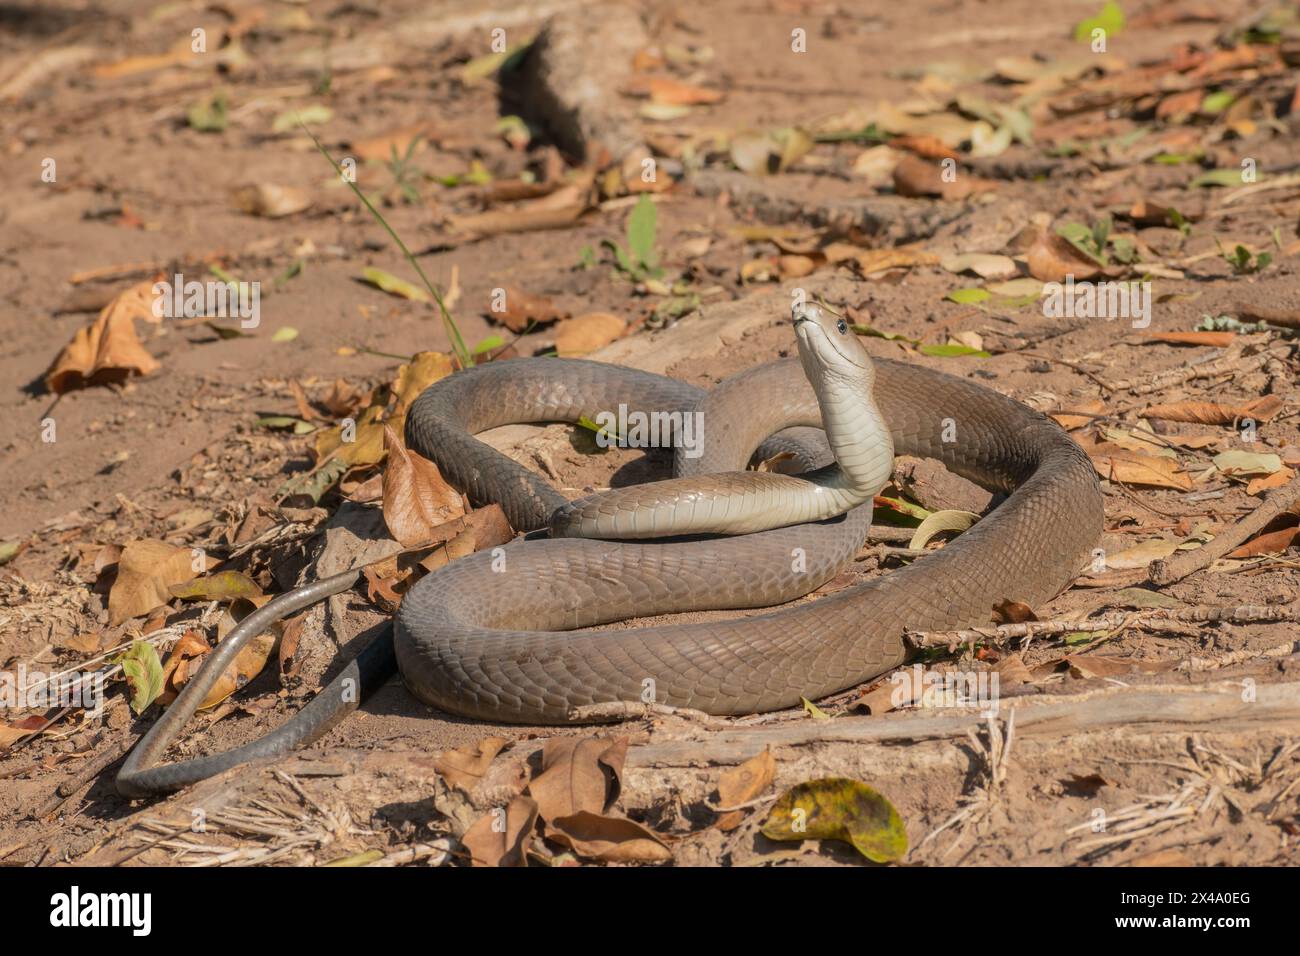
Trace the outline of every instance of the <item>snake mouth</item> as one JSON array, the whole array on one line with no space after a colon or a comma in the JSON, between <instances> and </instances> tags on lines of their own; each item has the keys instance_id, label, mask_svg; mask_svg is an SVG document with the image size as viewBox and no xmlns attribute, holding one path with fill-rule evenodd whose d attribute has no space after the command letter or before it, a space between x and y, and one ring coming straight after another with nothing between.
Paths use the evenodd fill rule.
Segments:
<instances>
[{"instance_id":1,"label":"snake mouth","mask_svg":"<svg viewBox=\"0 0 1300 956\"><path fill-rule=\"evenodd\" d=\"M796 335L802 345L820 356L823 363L829 366L843 362L861 371L871 372L871 365L855 339L850 343L843 340L826 327L826 314L814 306L804 310L795 310L791 316ZM854 350L862 353L855 357Z\"/></svg>"}]
</instances>

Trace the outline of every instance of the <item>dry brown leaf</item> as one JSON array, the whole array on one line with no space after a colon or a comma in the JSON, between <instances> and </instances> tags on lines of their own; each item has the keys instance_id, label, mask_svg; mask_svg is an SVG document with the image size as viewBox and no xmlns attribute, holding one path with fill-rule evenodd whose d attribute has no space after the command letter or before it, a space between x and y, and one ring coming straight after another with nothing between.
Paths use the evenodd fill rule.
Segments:
<instances>
[{"instance_id":1,"label":"dry brown leaf","mask_svg":"<svg viewBox=\"0 0 1300 956\"><path fill-rule=\"evenodd\" d=\"M689 84L667 77L655 77L648 80L647 87L650 98L653 102L670 105L705 105L719 102L725 97L723 92Z\"/></svg>"},{"instance_id":2,"label":"dry brown leaf","mask_svg":"<svg viewBox=\"0 0 1300 956\"><path fill-rule=\"evenodd\" d=\"M517 795L504 810L497 808L477 820L464 835L461 842L470 853L472 866L524 866L538 812L537 804L527 796Z\"/></svg>"},{"instance_id":3,"label":"dry brown leaf","mask_svg":"<svg viewBox=\"0 0 1300 956\"><path fill-rule=\"evenodd\" d=\"M1091 401L1071 406L1051 413L1050 417L1067 430L1072 430L1091 424L1097 416L1105 413L1105 403L1098 398Z\"/></svg>"},{"instance_id":4,"label":"dry brown leaf","mask_svg":"<svg viewBox=\"0 0 1300 956\"><path fill-rule=\"evenodd\" d=\"M547 829L547 838L570 848L581 857L608 862L628 862L657 863L672 860L672 854L658 835L640 824L622 817L605 816L588 811L581 811L572 815L555 819Z\"/></svg>"},{"instance_id":5,"label":"dry brown leaf","mask_svg":"<svg viewBox=\"0 0 1300 956\"><path fill-rule=\"evenodd\" d=\"M391 386L391 390L397 399L391 421L395 429L396 423L404 419L405 412L413 401L430 385L453 373L454 369L451 357L444 353L432 351L423 351L415 354L410 362L402 365Z\"/></svg>"},{"instance_id":6,"label":"dry brown leaf","mask_svg":"<svg viewBox=\"0 0 1300 956\"><path fill-rule=\"evenodd\" d=\"M721 774L718 785L719 805L723 807L737 807L756 798L771 786L775 778L776 763L769 747L759 754L736 767L728 769ZM738 809L725 811L714 824L719 830L728 831L739 825L748 811Z\"/></svg>"},{"instance_id":7,"label":"dry brown leaf","mask_svg":"<svg viewBox=\"0 0 1300 956\"><path fill-rule=\"evenodd\" d=\"M483 213L461 217L449 217L449 224L453 231L466 236L481 237L498 234L566 228L574 224L589 207L586 198L574 202L565 189L560 189L530 204L519 204L513 208L494 209ZM563 205L553 205L548 202L563 195L568 201Z\"/></svg>"},{"instance_id":8,"label":"dry brown leaf","mask_svg":"<svg viewBox=\"0 0 1300 956\"><path fill-rule=\"evenodd\" d=\"M951 159L956 160L960 158L960 154L946 145L942 140L932 135L921 134L897 136L890 140L888 144L890 148L906 150L924 158L932 160Z\"/></svg>"},{"instance_id":9,"label":"dry brown leaf","mask_svg":"<svg viewBox=\"0 0 1300 956\"><path fill-rule=\"evenodd\" d=\"M305 210L313 204L313 198L306 190L295 187L264 183L241 186L232 192L232 200L236 208L248 215L266 218L280 218L296 214Z\"/></svg>"},{"instance_id":10,"label":"dry brown leaf","mask_svg":"<svg viewBox=\"0 0 1300 956\"><path fill-rule=\"evenodd\" d=\"M1251 495L1259 495L1266 491L1283 486L1295 477L1296 472L1291 468L1284 465L1279 470L1268 475L1251 479L1247 485L1247 493Z\"/></svg>"},{"instance_id":11,"label":"dry brown leaf","mask_svg":"<svg viewBox=\"0 0 1300 956\"><path fill-rule=\"evenodd\" d=\"M497 754L510 743L509 738L490 736L480 740L471 747L461 748L445 751L434 761L434 768L451 785L467 792L471 791L482 779Z\"/></svg>"},{"instance_id":12,"label":"dry brown leaf","mask_svg":"<svg viewBox=\"0 0 1300 956\"><path fill-rule=\"evenodd\" d=\"M44 383L51 392L58 394L95 384L120 383L132 375L148 375L161 366L144 348L136 334L133 320L138 318L153 322L159 321L152 311L154 281L150 280L126 290L114 298L99 314L93 323L77 331L71 341L62 350L44 375Z\"/></svg>"},{"instance_id":13,"label":"dry brown leaf","mask_svg":"<svg viewBox=\"0 0 1300 956\"><path fill-rule=\"evenodd\" d=\"M477 551L505 544L513 540L514 533L500 506L495 503L476 510L461 520L463 524L439 546L418 563L427 571L433 571L456 559ZM444 534L442 529L438 529L433 536L440 537Z\"/></svg>"},{"instance_id":14,"label":"dry brown leaf","mask_svg":"<svg viewBox=\"0 0 1300 956\"><path fill-rule=\"evenodd\" d=\"M496 304L495 297L489 307L488 316L494 321L502 323L514 333L524 333L530 326L534 328L552 323L568 316L567 312L559 308L548 297L531 295L514 287L505 287L504 298L501 311L492 311Z\"/></svg>"},{"instance_id":15,"label":"dry brown leaf","mask_svg":"<svg viewBox=\"0 0 1300 956\"><path fill-rule=\"evenodd\" d=\"M916 266L933 265L938 263L939 257L914 247L865 250L856 250L852 257L863 277L897 268L911 268Z\"/></svg>"},{"instance_id":16,"label":"dry brown leaf","mask_svg":"<svg viewBox=\"0 0 1300 956\"><path fill-rule=\"evenodd\" d=\"M1069 275L1077 281L1089 279L1101 272L1101 267L1076 249L1071 243L1050 229L1041 229L1026 253L1026 259L1031 276L1046 282L1063 282Z\"/></svg>"},{"instance_id":17,"label":"dry brown leaf","mask_svg":"<svg viewBox=\"0 0 1300 956\"><path fill-rule=\"evenodd\" d=\"M407 548L428 540L435 529L464 514L464 505L460 494L442 478L436 464L407 449L391 427L385 426L385 445L388 453L383 482L383 514L386 525L395 540Z\"/></svg>"},{"instance_id":18,"label":"dry brown leaf","mask_svg":"<svg viewBox=\"0 0 1300 956\"><path fill-rule=\"evenodd\" d=\"M797 254L786 254L778 257L777 262L778 271L783 279L802 278L814 272L817 267L817 261L812 256Z\"/></svg>"},{"instance_id":19,"label":"dry brown leaf","mask_svg":"<svg viewBox=\"0 0 1300 956\"><path fill-rule=\"evenodd\" d=\"M1280 553L1295 545L1300 545L1300 527L1292 527L1262 534L1235 549L1226 556L1230 558L1248 558L1268 554Z\"/></svg>"},{"instance_id":20,"label":"dry brown leaf","mask_svg":"<svg viewBox=\"0 0 1300 956\"><path fill-rule=\"evenodd\" d=\"M415 123L402 126L363 140L353 141L350 145L350 154L363 161L392 162L394 150L398 159L405 157L413 141L418 137L427 137L432 129L429 123ZM411 155L418 155L422 147L418 147Z\"/></svg>"},{"instance_id":21,"label":"dry brown leaf","mask_svg":"<svg viewBox=\"0 0 1300 956\"><path fill-rule=\"evenodd\" d=\"M562 357L581 356L607 345L622 336L627 327L625 319L611 313L593 312L562 321L555 327L555 343L558 354Z\"/></svg>"},{"instance_id":22,"label":"dry brown leaf","mask_svg":"<svg viewBox=\"0 0 1300 956\"><path fill-rule=\"evenodd\" d=\"M1108 480L1115 480L1127 485L1137 485L1189 491L1193 488L1193 482L1189 476L1179 471L1179 464L1175 459L1154 456L1120 449L1113 452L1093 449L1087 450L1100 476Z\"/></svg>"},{"instance_id":23,"label":"dry brown leaf","mask_svg":"<svg viewBox=\"0 0 1300 956\"><path fill-rule=\"evenodd\" d=\"M1023 602L1007 599L992 607L992 622L998 624L1020 623L1039 620L1031 607Z\"/></svg>"},{"instance_id":24,"label":"dry brown leaf","mask_svg":"<svg viewBox=\"0 0 1300 956\"><path fill-rule=\"evenodd\" d=\"M1148 341L1172 344L1226 348L1235 340L1235 332L1195 331L1191 332L1145 332L1145 337Z\"/></svg>"},{"instance_id":25,"label":"dry brown leaf","mask_svg":"<svg viewBox=\"0 0 1300 956\"><path fill-rule=\"evenodd\" d=\"M1142 417L1192 423L1218 425L1230 425L1243 418L1250 418L1260 422L1268 422L1280 412L1284 406L1283 400L1274 395L1269 395L1240 406L1235 406L1206 402L1191 401L1151 406L1139 413Z\"/></svg>"},{"instance_id":26,"label":"dry brown leaf","mask_svg":"<svg viewBox=\"0 0 1300 956\"><path fill-rule=\"evenodd\" d=\"M263 670L276 646L277 639L275 634L268 632L251 639L241 650L207 694L197 709L201 711L211 709L243 687ZM184 687L202 668L211 649L197 632L187 631L169 655L164 665L165 688L159 702L165 705L170 704ZM246 605L244 617L254 609L250 603Z\"/></svg>"},{"instance_id":27,"label":"dry brown leaf","mask_svg":"<svg viewBox=\"0 0 1300 956\"><path fill-rule=\"evenodd\" d=\"M18 741L43 728L48 722L45 717L35 716L30 716L12 723L0 723L0 749L7 749Z\"/></svg>"},{"instance_id":28,"label":"dry brown leaf","mask_svg":"<svg viewBox=\"0 0 1300 956\"><path fill-rule=\"evenodd\" d=\"M901 196L912 197L934 196L949 200L958 200L977 193L989 191L997 188L997 183L960 170L953 176L945 176L945 169L937 162L926 160L911 154L906 154L893 169L893 182L896 193Z\"/></svg>"},{"instance_id":29,"label":"dry brown leaf","mask_svg":"<svg viewBox=\"0 0 1300 956\"><path fill-rule=\"evenodd\" d=\"M143 615L172 601L170 587L191 580L208 567L203 556L196 557L190 548L179 547L156 540L142 539L128 543L118 562L118 572L109 594L110 623L116 625L131 618Z\"/></svg>"},{"instance_id":30,"label":"dry brown leaf","mask_svg":"<svg viewBox=\"0 0 1300 956\"><path fill-rule=\"evenodd\" d=\"M537 802L539 815L547 822L583 811L599 814L608 810L617 799L621 788L621 774L629 742L627 737L611 740L604 738L550 738L543 747L542 772L528 784L528 792Z\"/></svg>"}]
</instances>

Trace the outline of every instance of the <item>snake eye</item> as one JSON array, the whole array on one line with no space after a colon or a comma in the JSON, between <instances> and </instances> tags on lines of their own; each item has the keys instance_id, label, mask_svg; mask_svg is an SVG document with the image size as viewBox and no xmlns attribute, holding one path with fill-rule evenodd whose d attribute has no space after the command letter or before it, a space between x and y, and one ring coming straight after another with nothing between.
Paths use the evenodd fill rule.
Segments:
<instances>
[{"instance_id":1,"label":"snake eye","mask_svg":"<svg viewBox=\"0 0 1300 956\"><path fill-rule=\"evenodd\" d=\"M837 322L836 328L838 332L842 335L847 334L848 330L848 326L846 322L842 319Z\"/></svg>"}]
</instances>

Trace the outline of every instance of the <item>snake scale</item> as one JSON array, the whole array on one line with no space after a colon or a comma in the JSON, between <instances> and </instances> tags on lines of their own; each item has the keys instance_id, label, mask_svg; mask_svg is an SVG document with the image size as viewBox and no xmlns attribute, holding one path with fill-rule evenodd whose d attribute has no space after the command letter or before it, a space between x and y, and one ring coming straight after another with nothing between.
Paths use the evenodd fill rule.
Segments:
<instances>
[{"instance_id":1,"label":"snake scale","mask_svg":"<svg viewBox=\"0 0 1300 956\"><path fill-rule=\"evenodd\" d=\"M320 737L396 666L413 695L450 713L501 723L565 723L577 707L605 702L648 700L723 715L768 711L829 695L882 674L905 660L904 629L943 630L984 623L1003 600L1042 604L1071 582L1103 530L1102 495L1087 455L1051 419L982 385L903 362L869 358L851 333L819 358L808 343L847 335L845 324L812 306L794 315L801 355L754 368L706 392L671 378L594 361L546 358L493 363L460 371L426 389L407 413L406 442L476 503L498 502L516 530L551 529L552 537L532 535L499 549L471 554L421 579L404 597L392 630L386 630L298 715L265 737L230 752L152 767L245 642L285 615L356 583L360 571L345 572L279 596L234 629L132 754L118 776L118 788L129 797L171 791L256 757L283 752ZM623 404L630 413L698 412L706 428L703 452L695 459L675 449L675 480L620 489L573 504L539 477L473 437L485 429L516 422L575 421ZM931 458L989 490L1009 494L1002 504L945 547L903 568L810 601L749 617L598 631L577 629L676 611L772 607L806 594L833 578L859 551L870 527L873 495L887 476L893 453ZM811 471L799 478L763 473L739 474L757 454L787 451ZM669 538L631 541L567 536L576 533L651 534L684 515L689 524ZM807 499L829 497L843 514L810 521ZM754 511L769 511L769 530L735 534ZM864 428L870 441L854 443L853 427ZM728 536L702 536L698 530L726 530Z\"/></svg>"}]
</instances>

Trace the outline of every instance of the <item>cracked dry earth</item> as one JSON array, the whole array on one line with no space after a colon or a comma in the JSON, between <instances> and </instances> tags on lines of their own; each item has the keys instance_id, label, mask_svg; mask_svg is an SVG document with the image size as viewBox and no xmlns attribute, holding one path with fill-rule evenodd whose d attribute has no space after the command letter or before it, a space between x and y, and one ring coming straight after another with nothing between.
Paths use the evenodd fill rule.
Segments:
<instances>
[{"instance_id":1,"label":"cracked dry earth","mask_svg":"<svg viewBox=\"0 0 1300 956\"><path fill-rule=\"evenodd\" d=\"M1104 550L1110 561L1034 612L1044 622L1147 607L1146 565L1166 543L1188 552L1256 510L1268 492L1214 465L1224 451L1265 452L1300 467L1295 341L1283 320L1300 316L1293 97L1297 76L1285 37L1252 60L1239 52L1251 9L1241 3L1136 6L1104 54L1057 84L1024 63L1062 64L1089 50L1070 35L1098 4L928 0L912 5L726 1L711 5L411 2L385 3L114 4L111 13L82 3L12 4L0 11L0 317L6 340L0 355L0 515L0 670L82 669L135 639L196 628L212 639L221 607L177 603L116 624L107 613L118 548L141 538L208 550L276 594L321 563L369 554L338 518L374 505L276 500L282 482L313 467L315 438L257 422L326 405L338 380L358 395L391 382L412 353L453 349L435 309L360 281L367 267L416 278L388 237L296 128L275 130L286 110L329 107L313 129L333 156L372 149L357 178L439 287L459 287L455 319L470 345L501 335L511 357L554 349L554 325L517 337L494 321L488 302L502 286L547 299L558 314L614 313L627 327L598 354L704 385L794 350L784 315L795 287L823 296L878 333L868 350L972 378L1045 412L1075 412L1063 422L1103 460L1117 442L1177 462L1173 482L1107 481ZM858 865L856 853L836 842L775 843L758 832L773 798L798 782L838 774L866 781L890 799L907 827L912 864L1288 864L1297 861L1300 626L1293 622L1147 624L1137 618L1091 639L1067 632L926 656L927 666L1002 675L1001 720L947 707L868 715L861 705L882 682L819 703L829 722L800 713L735 728L656 713L598 733L631 737L620 807L665 839L677 864ZM497 734L511 740L470 800L472 814L500 805L547 737L594 730L489 726L442 715L413 701L396 678L305 754L204 784L157 805L130 805L112 791L113 758L158 712L131 713L118 676L102 725L75 711L3 713L0 725L57 715L39 735L0 737L0 863L324 862L370 851L395 862L442 862L452 826L436 801L435 756ZM605 36L629 11L645 35L637 72L724 94L686 111L643 109L645 98L606 90L599 110L673 174L672 188L654 192L658 250L676 289L668 297L620 275L601 243L622 240L635 195L603 173L582 215L547 231L463 233L456 224L489 206L526 215L527 186L582 170L558 129L534 120L527 149L511 145L497 121L517 109L506 82L467 74L498 27L526 39L552 17L576 17L587 39L572 71L608 69L595 51L624 49L627 35ZM254 335L229 338L201 322L136 323L156 372L53 396L42 380L61 347L119 292L155 275L213 266L270 288ZM952 293L992 283L942 268L941 258L966 253L1010 256L1025 279L1034 229L1103 217L1140 251L1140 265L1114 274L1153 282L1150 324L1049 316L1021 293L972 300ZM938 114L960 96L1012 104L1039 82L1030 140L981 157L966 138L949 145L965 177L992 185L965 195L914 195L875 164L921 153L848 136L850 111L884 104L911 117ZM365 640L383 613L359 591L308 614L283 678L274 662L214 712L195 720L171 756L207 754L251 739L288 717ZM506 428L495 439L568 492L664 477L662 453L615 449L601 455L572 427ZM1285 534L1277 547L1219 561L1157 594L1181 606L1293 608L1300 588L1300 552ZM794 127L829 131L786 169L764 177L738 172L718 137ZM771 745L776 780L732 830L714 827L719 775ZM901 462L895 490L931 509L985 510L989 496L927 464ZM1212 424L1142 417L1149 406L1196 402L1241 408L1274 397L1254 436L1238 429L1245 414ZM249 182L305 190L311 207L277 219L243 214L229 195ZM1157 340L1147 333L1190 333L1207 317L1269 318L1281 323L1206 345ZM1255 99L1254 113L1182 115L1160 104L1190 90ZM914 559L897 539L871 543L832 589ZM1244 156L1280 185L1252 191L1188 185L1208 169L1238 169ZM188 843L167 837L199 806L224 810L228 824ZM190 108L224 90L229 121L219 133L194 128ZM385 144L411 142L417 197L406 195ZM291 807L268 833L239 827L256 803ZM211 39L208 59L167 57L199 25ZM1267 268L1238 270L1219 251L1272 251ZM1133 212L1139 205L1177 209L1191 227ZM374 468L348 476L343 490L361 500ZM678 294L698 300L676 320L658 307ZM873 120L893 138L898 114L877 110ZM791 30L806 30L809 54L791 54ZM57 160L56 182L41 181L43 159ZM969 354L925 354L953 342ZM1296 528L1290 512L1266 530Z\"/></svg>"}]
</instances>

